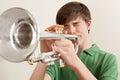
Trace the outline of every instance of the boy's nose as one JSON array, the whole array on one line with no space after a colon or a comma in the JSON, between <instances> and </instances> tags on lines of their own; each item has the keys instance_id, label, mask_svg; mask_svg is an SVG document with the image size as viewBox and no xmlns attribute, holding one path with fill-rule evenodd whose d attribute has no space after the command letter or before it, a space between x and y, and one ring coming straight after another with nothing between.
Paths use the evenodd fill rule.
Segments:
<instances>
[{"instance_id":1,"label":"boy's nose","mask_svg":"<svg viewBox=\"0 0 120 80\"><path fill-rule=\"evenodd\" d=\"M68 33L70 34L74 34L75 33L75 29L72 25L70 28L69 26L69 30Z\"/></svg>"}]
</instances>

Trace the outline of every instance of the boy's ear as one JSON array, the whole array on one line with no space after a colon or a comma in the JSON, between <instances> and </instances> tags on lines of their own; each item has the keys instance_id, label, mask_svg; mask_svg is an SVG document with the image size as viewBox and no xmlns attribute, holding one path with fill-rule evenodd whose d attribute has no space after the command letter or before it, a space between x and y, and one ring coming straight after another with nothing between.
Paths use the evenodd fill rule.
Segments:
<instances>
[{"instance_id":1,"label":"boy's ear","mask_svg":"<svg viewBox=\"0 0 120 80\"><path fill-rule=\"evenodd\" d=\"M92 20L88 21L87 26L88 24L88 30L90 30L92 21L90 21Z\"/></svg>"}]
</instances>

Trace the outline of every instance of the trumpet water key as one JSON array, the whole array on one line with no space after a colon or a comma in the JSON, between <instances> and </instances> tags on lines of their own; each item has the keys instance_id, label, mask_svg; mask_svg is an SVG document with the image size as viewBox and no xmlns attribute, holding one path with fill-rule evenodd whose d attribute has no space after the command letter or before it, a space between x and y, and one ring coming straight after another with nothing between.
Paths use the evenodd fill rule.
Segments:
<instances>
[{"instance_id":1,"label":"trumpet water key","mask_svg":"<svg viewBox=\"0 0 120 80\"><path fill-rule=\"evenodd\" d=\"M43 40L48 40L55 39L64 38L76 41L75 45L75 49L77 53L78 45L78 40L77 36L73 35L62 34L61 35L62 31L60 28L61 31L57 30L57 33L50 33L46 32L40 33L38 28L39 28L36 23L31 13L26 10L22 8L14 7L16 8L11 8L7 10L0 15L0 56L1 56L5 59L11 62L19 62L28 61L30 65L31 64L32 64L40 61L46 63L48 65L54 65L54 61L60 59L60 55L56 55L54 50L53 50L49 52L42 52L41 54L40 47L40 41ZM58 34L59 32L60 34ZM52 48L52 45L51 46Z\"/></svg>"}]
</instances>

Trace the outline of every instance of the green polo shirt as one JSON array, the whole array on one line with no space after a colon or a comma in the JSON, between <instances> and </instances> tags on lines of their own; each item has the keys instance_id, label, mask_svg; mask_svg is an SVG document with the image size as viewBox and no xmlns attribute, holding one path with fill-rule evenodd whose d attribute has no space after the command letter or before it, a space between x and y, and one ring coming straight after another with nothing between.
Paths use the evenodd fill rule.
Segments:
<instances>
[{"instance_id":1,"label":"green polo shirt","mask_svg":"<svg viewBox=\"0 0 120 80\"><path fill-rule=\"evenodd\" d=\"M118 67L115 55L112 54L101 50L99 48L96 44L93 44L92 47L86 50L82 51L81 52L79 57L81 60L90 71L98 80L118 80ZM67 66L63 67L64 68L60 68L57 66L57 62L54 64L56 65L48 66L46 73L49 74L52 80L79 80L75 73Z\"/></svg>"}]
</instances>

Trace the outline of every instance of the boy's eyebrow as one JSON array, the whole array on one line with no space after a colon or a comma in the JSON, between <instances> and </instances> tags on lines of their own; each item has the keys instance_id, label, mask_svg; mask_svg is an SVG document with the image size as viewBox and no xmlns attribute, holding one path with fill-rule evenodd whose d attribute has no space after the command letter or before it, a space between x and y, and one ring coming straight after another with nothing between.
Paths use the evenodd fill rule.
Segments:
<instances>
[{"instance_id":1,"label":"boy's eyebrow","mask_svg":"<svg viewBox=\"0 0 120 80\"><path fill-rule=\"evenodd\" d=\"M76 24L81 22L79 21L77 22L73 22L73 24Z\"/></svg>"},{"instance_id":2,"label":"boy's eyebrow","mask_svg":"<svg viewBox=\"0 0 120 80\"><path fill-rule=\"evenodd\" d=\"M72 22L72 24L82 23L80 22L82 21L76 21ZM67 24L63 24L64 26L68 26L70 24L65 23Z\"/></svg>"}]
</instances>

